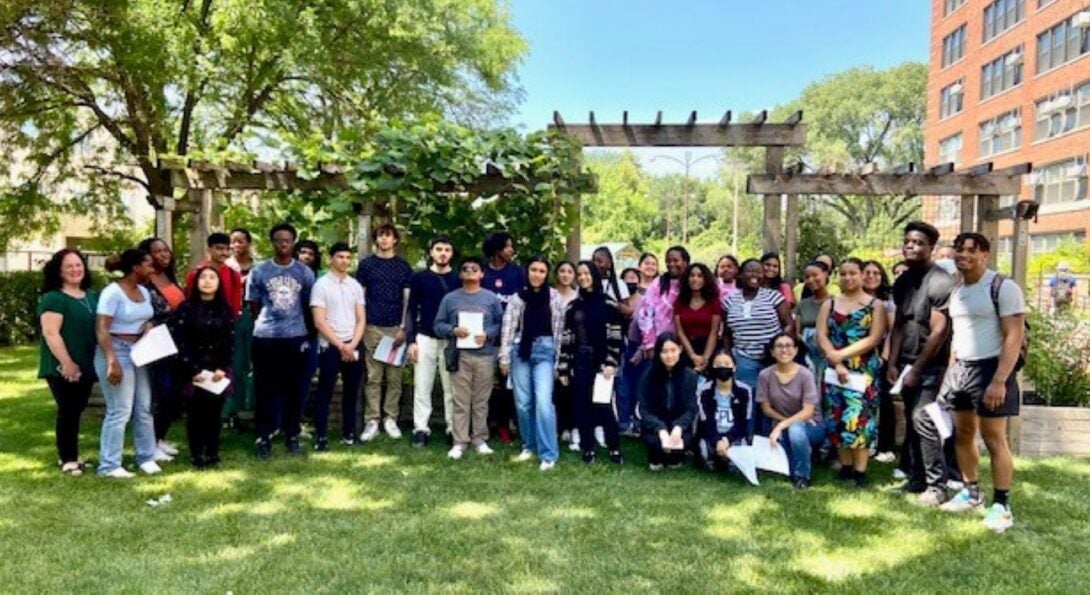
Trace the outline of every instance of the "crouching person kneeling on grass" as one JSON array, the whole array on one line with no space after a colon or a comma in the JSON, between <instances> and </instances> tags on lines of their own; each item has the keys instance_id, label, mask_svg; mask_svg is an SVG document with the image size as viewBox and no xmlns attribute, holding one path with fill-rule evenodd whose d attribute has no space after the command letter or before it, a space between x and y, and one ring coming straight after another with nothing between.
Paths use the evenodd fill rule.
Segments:
<instances>
[{"instance_id":1,"label":"crouching person kneeling on grass","mask_svg":"<svg viewBox=\"0 0 1090 595\"><path fill-rule=\"evenodd\" d=\"M467 258L461 263L460 274L463 287L444 296L439 306L434 326L437 336L463 342L472 336L473 347L459 346L456 362L446 362L447 367L458 366L451 374L453 410L452 421L453 445L447 455L453 459L460 459L470 444L483 456L494 453L487 444L489 434L487 422L490 395L492 390L496 352L494 341L500 332L503 314L499 299L493 292L481 288L483 265L479 258Z\"/></svg>"},{"instance_id":2,"label":"crouching person kneeling on grass","mask_svg":"<svg viewBox=\"0 0 1090 595\"><path fill-rule=\"evenodd\" d=\"M698 423L699 446L697 450L706 468L711 471L728 468L728 453L731 446L747 443L752 439L751 425L753 418L753 393L751 388L734 380L734 360L726 353L720 353L715 357L709 370L713 383L701 392L699 399L700 413Z\"/></svg>"},{"instance_id":3,"label":"crouching person kneeling on grass","mask_svg":"<svg viewBox=\"0 0 1090 595\"><path fill-rule=\"evenodd\" d=\"M638 388L638 405L642 428L642 439L647 449L649 468L654 471L661 470L664 465L674 468L681 468L686 447L691 443L693 426L698 413L697 394L697 374L687 365L679 365L682 349L678 336L668 332L658 336L656 341L652 366L645 374Z\"/></svg>"},{"instance_id":4,"label":"crouching person kneeling on grass","mask_svg":"<svg viewBox=\"0 0 1090 595\"><path fill-rule=\"evenodd\" d=\"M807 489L811 484L811 456L814 448L818 447L825 438L825 428L819 407L820 399L813 376L807 368L798 364L795 360L800 344L795 337L786 333L779 333L769 344L775 364L764 369L759 373L756 400L761 405L762 411L773 423L769 436L770 441L780 443L786 451L789 461L792 482L797 489Z\"/></svg>"}]
</instances>

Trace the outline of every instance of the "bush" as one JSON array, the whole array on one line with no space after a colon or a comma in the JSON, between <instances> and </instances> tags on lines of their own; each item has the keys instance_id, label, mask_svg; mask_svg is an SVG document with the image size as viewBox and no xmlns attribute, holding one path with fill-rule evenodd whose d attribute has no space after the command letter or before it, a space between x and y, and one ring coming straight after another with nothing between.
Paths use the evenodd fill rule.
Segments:
<instances>
[{"instance_id":1,"label":"bush","mask_svg":"<svg viewBox=\"0 0 1090 595\"><path fill-rule=\"evenodd\" d=\"M1034 384L1038 397L1050 406L1090 406L1090 325L1068 315L1054 316L1033 310L1029 315L1031 329L1027 361L1025 368L1026 375Z\"/></svg>"},{"instance_id":2,"label":"bush","mask_svg":"<svg viewBox=\"0 0 1090 595\"><path fill-rule=\"evenodd\" d=\"M37 318L37 307L43 274L39 271L0 272L0 345L13 345L37 341L39 333L39 326ZM100 291L109 281L104 273L97 271L93 279L96 290Z\"/></svg>"}]
</instances>

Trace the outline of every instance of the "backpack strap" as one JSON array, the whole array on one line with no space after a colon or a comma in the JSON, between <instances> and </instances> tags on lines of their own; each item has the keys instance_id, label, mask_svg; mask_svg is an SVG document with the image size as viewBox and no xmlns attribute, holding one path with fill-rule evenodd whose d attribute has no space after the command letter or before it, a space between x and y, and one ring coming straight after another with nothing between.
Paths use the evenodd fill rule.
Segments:
<instances>
[{"instance_id":1,"label":"backpack strap","mask_svg":"<svg viewBox=\"0 0 1090 595\"><path fill-rule=\"evenodd\" d=\"M1002 284L1006 278L1003 275L997 272L995 276L994 276L990 285L990 294L997 317L997 318L1001 318L1000 309L1000 292Z\"/></svg>"}]
</instances>

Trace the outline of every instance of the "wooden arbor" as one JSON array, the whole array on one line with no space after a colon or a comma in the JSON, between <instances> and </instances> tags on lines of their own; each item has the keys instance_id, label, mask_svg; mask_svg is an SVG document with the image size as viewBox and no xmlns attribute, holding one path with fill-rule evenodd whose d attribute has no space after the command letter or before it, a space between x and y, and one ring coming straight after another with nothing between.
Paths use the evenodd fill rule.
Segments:
<instances>
[{"instance_id":1,"label":"wooden arbor","mask_svg":"<svg viewBox=\"0 0 1090 595\"><path fill-rule=\"evenodd\" d=\"M192 212L195 221L189 232L189 248L192 255L204 254L206 237L215 228L221 226L214 208L215 194L233 191L308 191L350 188L342 166L333 164L321 164L317 173L300 171L294 163L275 164L255 161L250 163L233 162L217 163L179 159L161 159L158 164L159 175L174 189L185 190L186 199L177 200L173 197L157 197L156 235L168 241L172 236L172 214L176 211ZM486 174L472 184L449 182L438 187L436 191L441 194L468 194L474 196L489 196L512 192L516 181L531 185L543 180L514 180L504 176L489 164ZM356 203L357 225L357 249L362 256L370 253L372 221L376 214L375 203ZM579 245L571 246L570 241L566 251L578 257Z\"/></svg>"},{"instance_id":2,"label":"wooden arbor","mask_svg":"<svg viewBox=\"0 0 1090 595\"><path fill-rule=\"evenodd\" d=\"M761 111L752 121L745 123L732 123L732 114L729 110L715 124L698 124L696 111L692 111L684 124L663 124L662 111L658 111L654 122L650 124L630 124L627 111L623 112L621 124L605 124L596 122L595 112L590 111L588 124L567 124L556 111L549 129L565 133L581 141L585 146L606 147L765 147L765 174L775 176L782 172L786 147L804 146L806 141L806 127L802 120L802 111L795 112L784 123L767 123L768 111ZM767 250L780 250L782 235L780 192L764 193L763 247ZM787 225L785 248L788 271L794 268L797 239L797 225ZM797 199L789 194L787 205L788 220L797 219ZM569 242L579 243L579 226L577 225Z\"/></svg>"},{"instance_id":3,"label":"wooden arbor","mask_svg":"<svg viewBox=\"0 0 1090 595\"><path fill-rule=\"evenodd\" d=\"M871 167L859 173L806 174L793 171L780 175L774 174L750 175L747 179L747 192L752 194L823 195L862 195L866 196L897 195L913 196L924 195L961 196L961 231L978 231L990 238L998 238L998 220L1013 219L1015 235L1012 258L1014 280L1021 286L1025 286L1028 251L1028 220L1035 215L1035 203L1020 203L1010 208L998 209L999 195L1018 195L1022 187L1022 176L1032 171L1032 165L1028 163L994 171L992 163L981 164L967 170L955 172L953 163L946 163L918 173L911 164L886 172L873 172ZM989 265L994 269L997 255L994 249L990 255Z\"/></svg>"}]
</instances>

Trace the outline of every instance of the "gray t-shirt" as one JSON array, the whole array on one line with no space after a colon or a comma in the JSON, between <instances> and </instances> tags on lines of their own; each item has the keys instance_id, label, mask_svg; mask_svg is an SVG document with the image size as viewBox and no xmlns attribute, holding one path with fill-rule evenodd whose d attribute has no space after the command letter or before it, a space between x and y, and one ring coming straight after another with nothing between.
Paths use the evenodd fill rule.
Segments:
<instances>
[{"instance_id":1,"label":"gray t-shirt","mask_svg":"<svg viewBox=\"0 0 1090 595\"><path fill-rule=\"evenodd\" d=\"M997 272L989 270L975 284L967 285L960 278L951 295L948 311L952 321L952 347L956 359L962 361L976 361L998 357L1002 349L1003 336L990 289ZM999 292L999 316L1023 315L1026 311L1022 289L1013 281L1004 277Z\"/></svg>"},{"instance_id":2,"label":"gray t-shirt","mask_svg":"<svg viewBox=\"0 0 1090 595\"><path fill-rule=\"evenodd\" d=\"M789 417L799 412L806 403L814 405L814 413L810 420L819 423L823 421L820 399L813 376L809 369L799 365L798 371L788 383L782 383L775 373L775 366L771 366L762 370L759 374L755 399L757 403L769 402L773 408L782 415Z\"/></svg>"},{"instance_id":3,"label":"gray t-shirt","mask_svg":"<svg viewBox=\"0 0 1090 595\"><path fill-rule=\"evenodd\" d=\"M325 309L325 320L340 340L347 342L351 340L355 331L356 319L356 307L364 304L364 290L357 280L347 275L342 278L337 277L331 273L327 273L315 282L311 294L310 307L320 307ZM319 334L319 345L324 348L328 343L325 337Z\"/></svg>"},{"instance_id":4,"label":"gray t-shirt","mask_svg":"<svg viewBox=\"0 0 1090 595\"><path fill-rule=\"evenodd\" d=\"M259 338L288 338L303 337L308 335L304 310L309 303L311 290L314 283L314 275L310 268L295 260L285 266L278 265L274 260L267 260L253 268L247 280L246 301L259 303L261 307L260 314L255 322L253 336Z\"/></svg>"}]
</instances>

